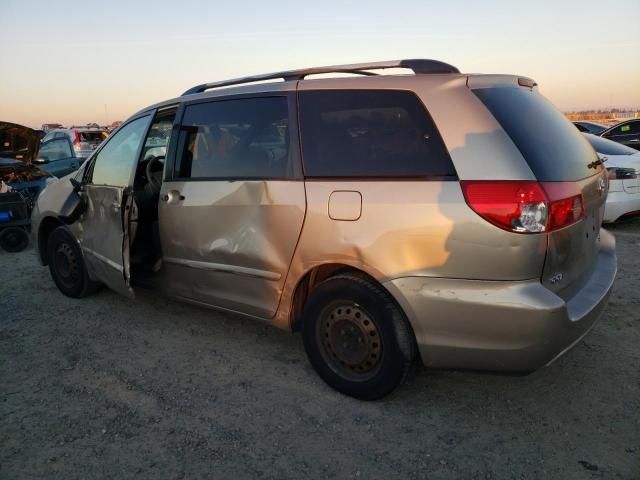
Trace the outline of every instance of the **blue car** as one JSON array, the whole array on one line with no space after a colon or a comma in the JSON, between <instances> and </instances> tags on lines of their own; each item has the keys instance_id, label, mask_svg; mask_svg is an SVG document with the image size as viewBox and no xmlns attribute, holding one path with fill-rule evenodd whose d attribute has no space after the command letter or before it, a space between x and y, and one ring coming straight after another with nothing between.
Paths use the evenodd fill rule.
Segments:
<instances>
[{"instance_id":1,"label":"blue car","mask_svg":"<svg viewBox=\"0 0 640 480\"><path fill-rule=\"evenodd\" d=\"M41 142L43 132L10 122L0 121L0 157L14 159L26 163L36 164L39 168L56 177L63 177L78 169L83 160L77 156L72 144L67 136L52 137Z\"/></svg>"}]
</instances>

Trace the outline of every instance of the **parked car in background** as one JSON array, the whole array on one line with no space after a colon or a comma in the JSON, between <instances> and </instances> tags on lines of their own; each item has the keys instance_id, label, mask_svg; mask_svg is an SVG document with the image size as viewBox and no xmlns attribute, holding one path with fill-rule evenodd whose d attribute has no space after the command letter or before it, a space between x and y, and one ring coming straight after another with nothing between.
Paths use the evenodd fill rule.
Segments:
<instances>
[{"instance_id":1,"label":"parked car in background","mask_svg":"<svg viewBox=\"0 0 640 480\"><path fill-rule=\"evenodd\" d=\"M65 135L57 137L51 138L47 140L43 140L40 146L38 156L32 161L42 169L57 177L62 177L78 169L84 159L78 158L71 142L68 136Z\"/></svg>"},{"instance_id":2,"label":"parked car in background","mask_svg":"<svg viewBox=\"0 0 640 480\"><path fill-rule=\"evenodd\" d=\"M42 125L42 130L46 133L47 133L52 130L57 130L62 129L65 127L63 125L56 123L48 123Z\"/></svg>"},{"instance_id":3,"label":"parked car in background","mask_svg":"<svg viewBox=\"0 0 640 480\"><path fill-rule=\"evenodd\" d=\"M585 133L584 135L596 151L604 160L609 180L609 190L607 198L603 222L608 223L617 221L621 217L640 214L640 152L629 147L595 135Z\"/></svg>"},{"instance_id":4,"label":"parked car in background","mask_svg":"<svg viewBox=\"0 0 640 480\"><path fill-rule=\"evenodd\" d=\"M535 80L516 76L461 74L456 67L433 60L396 61L312 68L197 85L179 97L142 109L113 132L70 181L58 181L43 192L34 211L34 238L40 257L62 294L82 298L102 284L131 297L138 288L151 288L182 300L247 315L302 334L304 347L315 371L334 389L361 399L378 399L403 382L417 354L426 366L516 371L530 371L552 363L588 333L605 308L616 274L615 239L601 227L607 191L607 174L595 151L570 122L538 92ZM373 75L371 70L407 68L415 75ZM359 75L346 78L305 78L310 75L338 72Z\"/></svg>"},{"instance_id":5,"label":"parked car in background","mask_svg":"<svg viewBox=\"0 0 640 480\"><path fill-rule=\"evenodd\" d=\"M579 131L585 133L589 133L598 135L607 129L608 127L604 125L595 122L585 121L574 121L573 123Z\"/></svg>"},{"instance_id":6,"label":"parked car in background","mask_svg":"<svg viewBox=\"0 0 640 480\"><path fill-rule=\"evenodd\" d=\"M40 145L40 136L39 131L20 125L9 122L0 122L0 247L8 251L19 251L27 247L31 211L39 194L45 187L48 182L53 179L52 175L35 166L33 162L37 156Z\"/></svg>"},{"instance_id":7,"label":"parked car in background","mask_svg":"<svg viewBox=\"0 0 640 480\"><path fill-rule=\"evenodd\" d=\"M611 127L600 133L601 137L614 141L635 149L640 151L640 119L634 119L622 122Z\"/></svg>"},{"instance_id":8,"label":"parked car in background","mask_svg":"<svg viewBox=\"0 0 640 480\"><path fill-rule=\"evenodd\" d=\"M11 158L28 163L31 163L38 151L41 136L37 131L25 126L5 121L0 121L0 157L7 158Z\"/></svg>"},{"instance_id":9,"label":"parked car in background","mask_svg":"<svg viewBox=\"0 0 640 480\"><path fill-rule=\"evenodd\" d=\"M83 160L89 156L108 135L106 130L99 127L74 127L66 129L57 129L49 131L43 139L43 142L56 138L61 138L66 137L71 141L73 149L77 158Z\"/></svg>"}]
</instances>

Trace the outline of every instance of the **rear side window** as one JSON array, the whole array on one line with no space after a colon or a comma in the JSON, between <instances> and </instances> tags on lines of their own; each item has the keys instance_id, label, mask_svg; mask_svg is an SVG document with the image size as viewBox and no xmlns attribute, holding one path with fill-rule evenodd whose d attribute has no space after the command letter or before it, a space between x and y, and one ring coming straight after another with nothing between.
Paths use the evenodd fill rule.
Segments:
<instances>
[{"instance_id":1,"label":"rear side window","mask_svg":"<svg viewBox=\"0 0 640 480\"><path fill-rule=\"evenodd\" d=\"M538 181L574 181L593 175L603 167L591 168L587 166L597 160L597 155L589 143L570 121L539 93L528 89L516 87L497 87L473 90L476 95L494 116L522 154Z\"/></svg>"},{"instance_id":2,"label":"rear side window","mask_svg":"<svg viewBox=\"0 0 640 480\"><path fill-rule=\"evenodd\" d=\"M347 177L370 178L416 177L440 179L456 179L456 173L447 150L431 118L417 97L410 92L398 91L371 91L365 90L343 91L328 90L303 92L299 94L301 137L305 177Z\"/></svg>"},{"instance_id":3,"label":"rear side window","mask_svg":"<svg viewBox=\"0 0 640 480\"><path fill-rule=\"evenodd\" d=\"M176 160L176 177L181 178L203 179L246 178L292 178L294 169L293 160L289 147L289 120L288 99L284 97L264 97L217 101L188 105L185 110L178 140L178 152Z\"/></svg>"}]
</instances>

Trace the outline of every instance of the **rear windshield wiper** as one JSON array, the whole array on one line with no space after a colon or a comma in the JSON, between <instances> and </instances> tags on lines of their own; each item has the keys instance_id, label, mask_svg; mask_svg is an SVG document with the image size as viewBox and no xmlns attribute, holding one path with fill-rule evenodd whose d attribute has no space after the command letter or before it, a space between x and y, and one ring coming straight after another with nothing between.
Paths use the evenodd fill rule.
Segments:
<instances>
[{"instance_id":1,"label":"rear windshield wiper","mask_svg":"<svg viewBox=\"0 0 640 480\"><path fill-rule=\"evenodd\" d=\"M608 161L608 158L603 156L604 157L598 157L598 160L592 162L587 165L588 168L594 168L594 169Z\"/></svg>"}]
</instances>

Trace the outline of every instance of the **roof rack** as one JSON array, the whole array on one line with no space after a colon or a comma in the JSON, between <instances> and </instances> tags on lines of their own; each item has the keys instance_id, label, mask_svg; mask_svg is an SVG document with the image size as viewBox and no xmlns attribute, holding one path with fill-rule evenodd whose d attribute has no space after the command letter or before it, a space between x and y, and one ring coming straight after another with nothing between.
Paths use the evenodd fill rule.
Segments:
<instances>
[{"instance_id":1,"label":"roof rack","mask_svg":"<svg viewBox=\"0 0 640 480\"><path fill-rule=\"evenodd\" d=\"M195 86L184 92L182 96L205 92L209 89L229 86L275 79L282 79L286 81L302 80L309 75L331 73L349 73L370 76L378 75L367 70L398 68L405 68L413 70L414 74L455 73L461 73L456 67L440 61L427 59L407 59L399 60L317 67L250 76L215 82L207 83Z\"/></svg>"}]
</instances>

